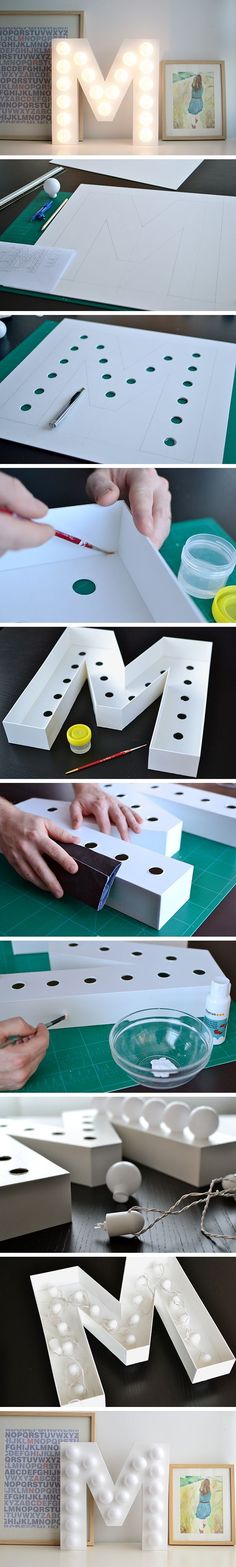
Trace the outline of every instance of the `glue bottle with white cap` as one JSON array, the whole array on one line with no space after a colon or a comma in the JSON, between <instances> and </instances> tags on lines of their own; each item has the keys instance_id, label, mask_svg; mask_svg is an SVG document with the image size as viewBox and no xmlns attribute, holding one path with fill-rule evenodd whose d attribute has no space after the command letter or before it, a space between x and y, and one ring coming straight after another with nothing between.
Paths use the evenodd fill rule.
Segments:
<instances>
[{"instance_id":1,"label":"glue bottle with white cap","mask_svg":"<svg viewBox=\"0 0 236 1567\"><path fill-rule=\"evenodd\" d=\"M212 1034L214 1043L223 1043L226 1037L231 1001L231 988L229 979L225 977L221 979L212 982L206 999L205 1016L205 1020Z\"/></svg>"}]
</instances>

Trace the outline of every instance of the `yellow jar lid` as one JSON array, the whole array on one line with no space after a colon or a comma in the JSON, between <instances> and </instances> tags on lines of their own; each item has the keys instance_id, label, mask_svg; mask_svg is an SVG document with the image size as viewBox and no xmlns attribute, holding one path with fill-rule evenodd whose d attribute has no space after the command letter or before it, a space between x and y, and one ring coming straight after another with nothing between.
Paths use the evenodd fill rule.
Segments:
<instances>
[{"instance_id":1,"label":"yellow jar lid","mask_svg":"<svg viewBox=\"0 0 236 1567\"><path fill-rule=\"evenodd\" d=\"M73 725L68 729L67 734L67 739L69 743L79 748L90 742L92 738L92 732L89 726L80 724L82 725Z\"/></svg>"},{"instance_id":2,"label":"yellow jar lid","mask_svg":"<svg viewBox=\"0 0 236 1567\"><path fill-rule=\"evenodd\" d=\"M236 584L231 586L226 586L219 590L216 594L212 604L212 614L215 621L223 623L236 623Z\"/></svg>"}]
</instances>

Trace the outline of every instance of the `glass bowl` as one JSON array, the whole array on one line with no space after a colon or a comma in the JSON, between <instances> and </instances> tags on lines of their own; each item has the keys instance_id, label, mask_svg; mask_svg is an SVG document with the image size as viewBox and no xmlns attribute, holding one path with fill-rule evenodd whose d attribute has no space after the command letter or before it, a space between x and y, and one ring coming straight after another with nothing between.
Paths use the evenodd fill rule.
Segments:
<instances>
[{"instance_id":1,"label":"glass bowl","mask_svg":"<svg viewBox=\"0 0 236 1567\"><path fill-rule=\"evenodd\" d=\"M208 1065L213 1047L212 1034L203 1019L181 1011L166 1009L151 1008L131 1015L122 1019L112 1027L109 1037L109 1042L112 1055L119 1067L128 1074L130 1079L153 1089L174 1088L187 1082Z\"/></svg>"}]
</instances>

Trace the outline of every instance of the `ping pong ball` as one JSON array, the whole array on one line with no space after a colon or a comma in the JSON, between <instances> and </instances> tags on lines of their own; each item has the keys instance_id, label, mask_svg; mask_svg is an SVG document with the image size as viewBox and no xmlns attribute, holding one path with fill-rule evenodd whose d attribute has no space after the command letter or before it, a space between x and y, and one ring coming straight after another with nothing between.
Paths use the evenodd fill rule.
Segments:
<instances>
[{"instance_id":1,"label":"ping pong ball","mask_svg":"<svg viewBox=\"0 0 236 1567\"><path fill-rule=\"evenodd\" d=\"M189 1119L189 1107L185 1102L179 1101L174 1101L168 1106L166 1106L163 1118L165 1124L171 1131L176 1132L182 1131Z\"/></svg>"},{"instance_id":2,"label":"ping pong ball","mask_svg":"<svg viewBox=\"0 0 236 1567\"><path fill-rule=\"evenodd\" d=\"M0 320L0 339L4 337L6 335L7 331L7 327L4 321L2 320Z\"/></svg>"},{"instance_id":3,"label":"ping pong ball","mask_svg":"<svg viewBox=\"0 0 236 1567\"><path fill-rule=\"evenodd\" d=\"M126 1161L121 1161L112 1165L108 1170L106 1177L106 1184L113 1195L114 1201L125 1203L131 1194L132 1195L139 1189L142 1179L140 1172L137 1166L130 1162Z\"/></svg>"},{"instance_id":4,"label":"ping pong ball","mask_svg":"<svg viewBox=\"0 0 236 1567\"><path fill-rule=\"evenodd\" d=\"M151 1129L156 1130L162 1121L166 1119L166 1101L160 1098L156 1098L154 1095L145 1101L143 1108L143 1118L147 1124Z\"/></svg>"},{"instance_id":5,"label":"ping pong ball","mask_svg":"<svg viewBox=\"0 0 236 1567\"><path fill-rule=\"evenodd\" d=\"M45 192L49 197L53 197L55 198L60 190L60 184L59 180L54 177L47 177L43 184L43 188Z\"/></svg>"},{"instance_id":6,"label":"ping pong ball","mask_svg":"<svg viewBox=\"0 0 236 1567\"><path fill-rule=\"evenodd\" d=\"M196 1138L207 1138L217 1130L219 1123L219 1116L213 1108L205 1106L194 1108L189 1116L188 1124L189 1128Z\"/></svg>"}]
</instances>

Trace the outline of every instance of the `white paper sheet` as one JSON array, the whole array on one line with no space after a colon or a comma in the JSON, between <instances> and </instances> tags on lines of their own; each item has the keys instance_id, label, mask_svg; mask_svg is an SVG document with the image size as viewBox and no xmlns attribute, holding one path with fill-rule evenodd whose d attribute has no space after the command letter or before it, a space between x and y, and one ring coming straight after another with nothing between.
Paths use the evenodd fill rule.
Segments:
<instances>
[{"instance_id":1,"label":"white paper sheet","mask_svg":"<svg viewBox=\"0 0 236 1567\"><path fill-rule=\"evenodd\" d=\"M119 157L80 157L63 158L63 167L77 168L78 172L82 169L89 172L99 173L107 177L114 177L123 180L132 180L145 185L161 186L175 190L179 188L182 184L203 161L203 158L179 157Z\"/></svg>"},{"instance_id":2,"label":"white paper sheet","mask_svg":"<svg viewBox=\"0 0 236 1567\"><path fill-rule=\"evenodd\" d=\"M39 241L37 248L61 245L74 249L74 259L68 268L65 283L65 296L73 301L84 299L106 304L143 310L208 309L215 308L226 310L236 308L236 198L164 191L146 191L83 184L77 189ZM59 284L54 292L60 293Z\"/></svg>"},{"instance_id":3,"label":"white paper sheet","mask_svg":"<svg viewBox=\"0 0 236 1567\"><path fill-rule=\"evenodd\" d=\"M222 463L236 364L236 345L200 338L111 325L109 319L101 324L90 319L67 317L55 327L0 385L0 433L2 438L93 462L115 464ZM49 428L50 420L57 416L65 402L82 384L85 389L84 395L72 406L68 418L55 431Z\"/></svg>"},{"instance_id":4,"label":"white paper sheet","mask_svg":"<svg viewBox=\"0 0 236 1567\"><path fill-rule=\"evenodd\" d=\"M44 236L42 236L42 244L30 245L0 241L0 285L25 290L30 289L46 293L56 292L56 286L67 268L76 260L76 252L71 249L66 249L44 246Z\"/></svg>"}]
</instances>

